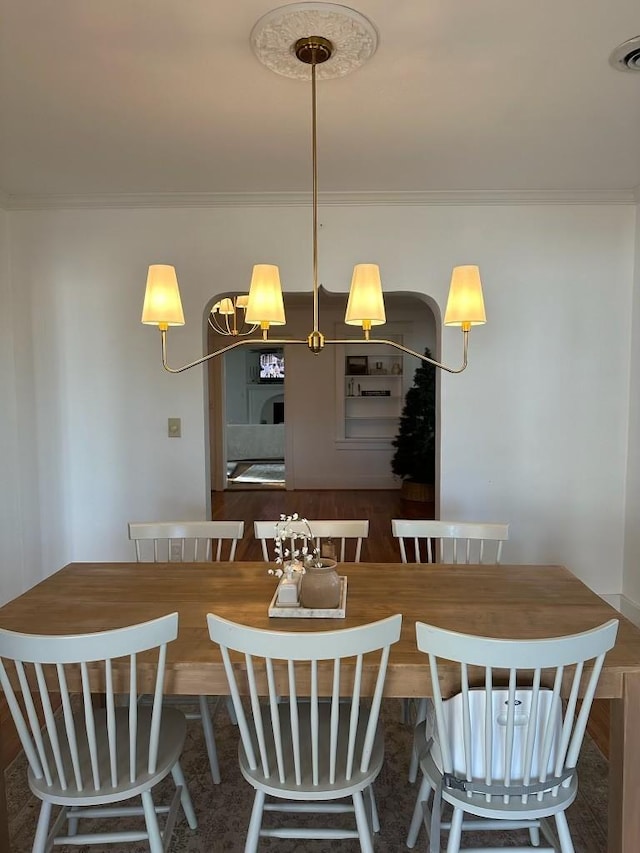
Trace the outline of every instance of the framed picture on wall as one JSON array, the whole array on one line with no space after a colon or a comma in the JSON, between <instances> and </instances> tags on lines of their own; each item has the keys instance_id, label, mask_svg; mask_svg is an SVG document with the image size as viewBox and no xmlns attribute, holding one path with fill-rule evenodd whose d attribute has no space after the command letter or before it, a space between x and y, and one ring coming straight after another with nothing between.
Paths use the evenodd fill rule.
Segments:
<instances>
[{"instance_id":1,"label":"framed picture on wall","mask_svg":"<svg viewBox=\"0 0 640 853\"><path fill-rule=\"evenodd\" d=\"M366 375L368 372L368 356L346 356L346 366L345 373L349 375Z\"/></svg>"}]
</instances>

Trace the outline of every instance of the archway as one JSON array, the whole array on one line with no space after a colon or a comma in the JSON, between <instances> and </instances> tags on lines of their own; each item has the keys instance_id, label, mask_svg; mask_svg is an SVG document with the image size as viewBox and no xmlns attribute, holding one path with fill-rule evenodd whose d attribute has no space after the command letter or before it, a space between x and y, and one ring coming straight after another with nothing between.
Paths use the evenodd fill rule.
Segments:
<instances>
[{"instance_id":1,"label":"archway","mask_svg":"<svg viewBox=\"0 0 640 853\"><path fill-rule=\"evenodd\" d=\"M400 354L400 380L392 378L398 351L391 348L382 349L356 341L348 346L326 346L322 353L314 355L304 346L284 346L285 378L281 392L284 405L284 452L286 489L399 488L401 483L390 472L391 445L406 392L411 385L419 359ZM434 300L425 294L393 292L385 294L387 325L380 328L380 338L395 339L421 353L428 346L435 358L439 358L441 335L440 311ZM226 380L223 359L211 359L207 384L210 416L211 476L212 490L220 491L229 488L226 443L230 426L237 426L227 419L230 393ZM348 353L361 351L372 356L372 369L389 379L377 379L380 394L374 394L375 388L361 388L361 401L349 401L345 360ZM284 293L287 325L275 331L278 337L306 337L310 324L311 293ZM352 339L356 330L343 324L346 295L322 292L320 303L320 328L331 338ZM257 421L281 420L278 416L264 416L263 407L267 400L279 396L268 392L258 407ZM440 371L437 371L437 397L436 460L439 456L439 423ZM235 351L247 353L269 346L259 338ZM250 395L261 396L260 384L249 381L245 389L247 404ZM217 348L228 343L229 339L210 335L209 347ZM385 395L396 400L394 412L385 412ZM354 413L347 412L348 407L360 409Z\"/></svg>"}]
</instances>

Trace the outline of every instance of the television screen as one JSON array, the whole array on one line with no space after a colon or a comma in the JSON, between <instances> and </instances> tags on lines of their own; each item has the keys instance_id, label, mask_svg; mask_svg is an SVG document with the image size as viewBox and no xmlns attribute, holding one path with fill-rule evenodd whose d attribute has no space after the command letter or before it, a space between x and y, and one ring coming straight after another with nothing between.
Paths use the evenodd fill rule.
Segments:
<instances>
[{"instance_id":1,"label":"television screen","mask_svg":"<svg viewBox=\"0 0 640 853\"><path fill-rule=\"evenodd\" d=\"M284 355L281 350L280 352L260 353L259 362L260 367L259 376L261 381L283 381L285 376L284 369Z\"/></svg>"}]
</instances>

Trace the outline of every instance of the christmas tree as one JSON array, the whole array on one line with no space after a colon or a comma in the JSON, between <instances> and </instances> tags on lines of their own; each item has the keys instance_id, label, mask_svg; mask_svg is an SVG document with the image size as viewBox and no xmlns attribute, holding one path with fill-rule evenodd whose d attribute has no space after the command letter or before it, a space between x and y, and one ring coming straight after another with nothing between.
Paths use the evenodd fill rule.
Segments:
<instances>
[{"instance_id":1,"label":"christmas tree","mask_svg":"<svg viewBox=\"0 0 640 853\"><path fill-rule=\"evenodd\" d=\"M416 369L413 386L407 392L399 426L399 433L392 443L396 449L391 463L393 473L402 478L416 482L430 484L435 482L435 436L436 414L436 369L434 365L424 362ZM432 357L429 348L425 350L425 357Z\"/></svg>"}]
</instances>

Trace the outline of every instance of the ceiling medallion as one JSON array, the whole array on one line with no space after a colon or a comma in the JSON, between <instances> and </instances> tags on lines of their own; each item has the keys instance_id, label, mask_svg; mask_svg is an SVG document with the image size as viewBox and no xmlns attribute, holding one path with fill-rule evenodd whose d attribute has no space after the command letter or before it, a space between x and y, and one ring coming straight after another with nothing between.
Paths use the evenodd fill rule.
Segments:
<instances>
[{"instance_id":1,"label":"ceiling medallion","mask_svg":"<svg viewBox=\"0 0 640 853\"><path fill-rule=\"evenodd\" d=\"M311 73L309 65L302 63L296 55L294 46L301 37L310 37L320 34L333 45L331 57L317 68L317 79L328 79L346 76L363 65L375 53L378 42L378 34L373 24L362 14L348 7L332 3L312 2L301 2L280 7L265 14L254 26L250 36L251 46L258 59L269 69L280 75L296 79L309 80Z\"/></svg>"}]
</instances>

